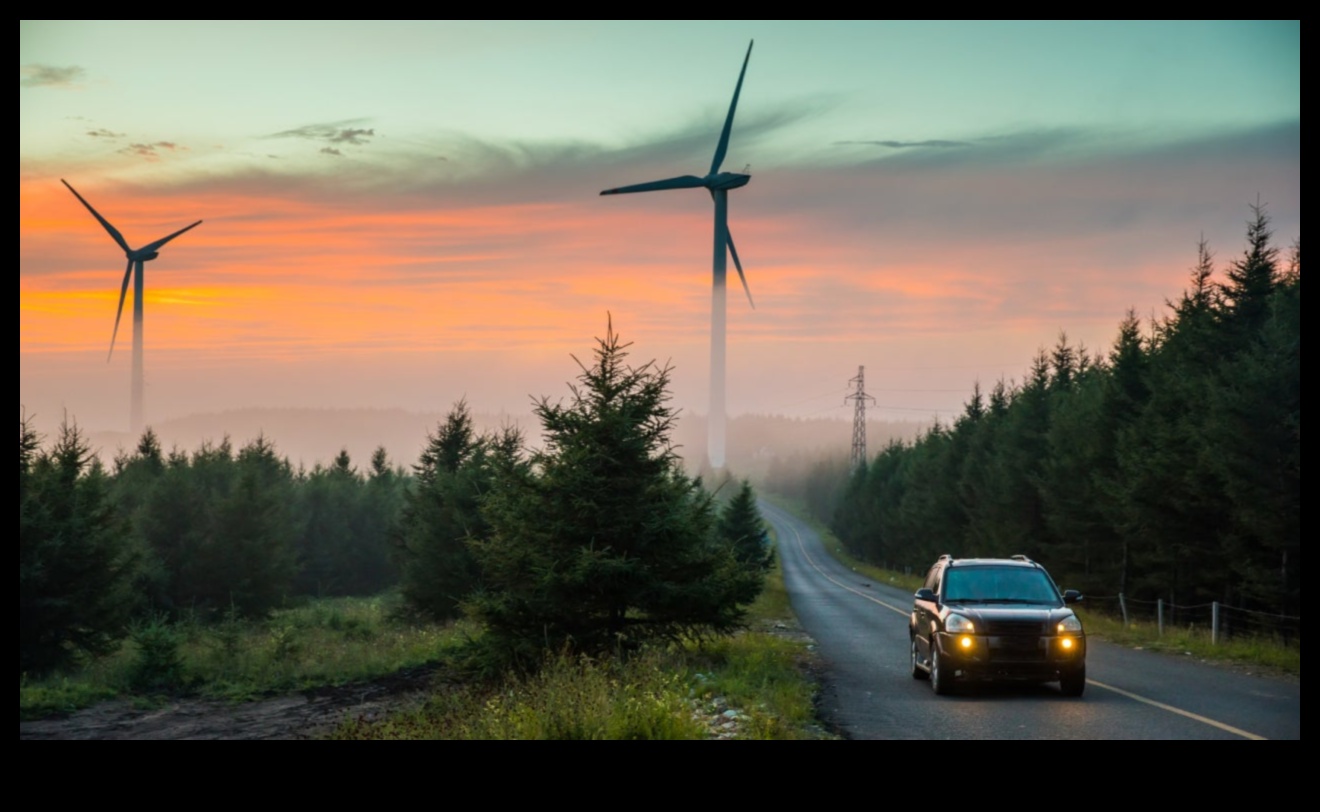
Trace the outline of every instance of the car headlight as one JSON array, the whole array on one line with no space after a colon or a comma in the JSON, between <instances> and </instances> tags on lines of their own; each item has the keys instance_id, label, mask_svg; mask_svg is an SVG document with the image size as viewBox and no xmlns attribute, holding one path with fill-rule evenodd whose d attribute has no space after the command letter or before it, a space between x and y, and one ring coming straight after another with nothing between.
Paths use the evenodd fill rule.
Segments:
<instances>
[{"instance_id":1,"label":"car headlight","mask_svg":"<svg viewBox=\"0 0 1320 812\"><path fill-rule=\"evenodd\" d=\"M1082 631L1082 625L1079 619L1074 615L1070 615L1061 620L1057 625L1057 630L1059 634L1068 633L1078 633Z\"/></svg>"},{"instance_id":2,"label":"car headlight","mask_svg":"<svg viewBox=\"0 0 1320 812\"><path fill-rule=\"evenodd\" d=\"M949 633L957 634L960 633L975 633L975 628L973 622L967 617L957 614L950 614L947 619L945 625L945 630Z\"/></svg>"}]
</instances>

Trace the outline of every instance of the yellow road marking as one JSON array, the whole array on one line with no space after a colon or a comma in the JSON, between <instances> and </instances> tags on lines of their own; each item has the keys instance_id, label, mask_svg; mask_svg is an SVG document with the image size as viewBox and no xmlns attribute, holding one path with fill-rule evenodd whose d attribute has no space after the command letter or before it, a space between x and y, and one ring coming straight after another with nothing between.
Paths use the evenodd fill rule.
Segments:
<instances>
[{"instance_id":1,"label":"yellow road marking","mask_svg":"<svg viewBox=\"0 0 1320 812\"><path fill-rule=\"evenodd\" d=\"M1208 725L1232 734L1251 740L1267 740L1266 738L1201 715L1188 711L1088 678L1087 683L1096 687L1114 692L1128 698ZM793 534L799 549L810 565L824 578L834 584L865 599L905 616L909 615L908 611L889 604L836 579L822 569L807 550L799 533L792 523L781 517L781 521ZM784 513L781 509L772 507L772 511Z\"/></svg>"},{"instance_id":2,"label":"yellow road marking","mask_svg":"<svg viewBox=\"0 0 1320 812\"><path fill-rule=\"evenodd\" d=\"M1136 701L1185 717L1250 740L1267 740L1266 738L1201 715L1172 706L1116 687L1088 679L1088 683L1097 687L1111 691Z\"/></svg>"}]
</instances>

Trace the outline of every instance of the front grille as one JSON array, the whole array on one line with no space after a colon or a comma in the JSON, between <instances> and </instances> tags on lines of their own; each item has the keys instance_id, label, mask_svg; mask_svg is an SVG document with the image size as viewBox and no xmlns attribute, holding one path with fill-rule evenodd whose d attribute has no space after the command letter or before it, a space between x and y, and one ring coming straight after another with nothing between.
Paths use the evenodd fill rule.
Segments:
<instances>
[{"instance_id":1,"label":"front grille","mask_svg":"<svg viewBox=\"0 0 1320 812\"><path fill-rule=\"evenodd\" d=\"M1045 661L1047 652L1044 639L1037 636L1019 636L1002 636L990 637L988 641L988 659L993 663L1012 662L1016 663Z\"/></svg>"},{"instance_id":2,"label":"front grille","mask_svg":"<svg viewBox=\"0 0 1320 812\"><path fill-rule=\"evenodd\" d=\"M985 633L991 635L1023 635L1037 637L1043 633L1045 624L1041 621L1025 620L1013 620L1001 619L999 620L990 620L985 623L986 628Z\"/></svg>"},{"instance_id":3,"label":"front grille","mask_svg":"<svg viewBox=\"0 0 1320 812\"><path fill-rule=\"evenodd\" d=\"M1046 639L1042 636L1045 628L1044 622L1037 620L1009 619L998 619L985 622L988 639L988 658L991 663L1043 663L1047 657Z\"/></svg>"}]
</instances>

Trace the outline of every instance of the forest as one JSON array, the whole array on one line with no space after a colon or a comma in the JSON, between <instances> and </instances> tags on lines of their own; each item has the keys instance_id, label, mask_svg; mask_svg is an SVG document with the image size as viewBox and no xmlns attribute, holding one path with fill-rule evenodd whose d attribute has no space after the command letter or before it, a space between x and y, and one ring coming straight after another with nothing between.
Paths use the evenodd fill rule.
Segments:
<instances>
[{"instance_id":1,"label":"forest","mask_svg":"<svg viewBox=\"0 0 1320 812\"><path fill-rule=\"evenodd\" d=\"M190 451L164 450L150 429L133 449L105 467L75 424L66 422L48 443L20 416L20 675L40 676L72 668L115 649L131 630L185 622L193 627L256 619L311 599L401 591L405 614L427 624L467 616L484 627L467 656L478 669L534 669L547 651L592 654L633 650L649 642L723 634L740 627L746 608L760 593L771 558L751 487L744 481L716 491L685 473L670 438L676 413L669 405L669 368L627 363L627 348L611 327L564 403L543 399L535 410L544 430L544 447L529 452L516 429L476 433L467 403L456 403L410 469L394 465L380 448L362 471L344 451L329 465L295 470L264 435L236 449L227 438Z\"/></svg>"},{"instance_id":2,"label":"forest","mask_svg":"<svg viewBox=\"0 0 1320 812\"><path fill-rule=\"evenodd\" d=\"M1273 243L1268 215L1257 206L1247 227L1244 251L1217 274L1211 249L1202 241L1187 288L1165 313L1144 324L1132 310L1120 322L1116 340L1106 353L1093 355L1060 336L1052 348L1039 350L1021 382L998 381L985 392L978 386L961 415L909 442L893 441L853 471L840 460L820 463L797 478L781 472L770 486L800 498L835 531L849 551L868 562L921 573L939 556L1027 556L1045 563L1058 582L1089 594L1187 606L1208 601L1295 621L1289 633L1300 634L1300 240L1283 256Z\"/></svg>"}]
</instances>

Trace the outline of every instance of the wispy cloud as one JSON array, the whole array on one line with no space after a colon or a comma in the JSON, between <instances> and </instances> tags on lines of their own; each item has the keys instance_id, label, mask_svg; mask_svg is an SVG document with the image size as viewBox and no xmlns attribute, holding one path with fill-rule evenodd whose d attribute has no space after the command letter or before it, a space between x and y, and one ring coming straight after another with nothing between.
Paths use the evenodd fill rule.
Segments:
<instances>
[{"instance_id":1,"label":"wispy cloud","mask_svg":"<svg viewBox=\"0 0 1320 812\"><path fill-rule=\"evenodd\" d=\"M327 142L331 144L345 144L359 146L368 144L376 135L373 128L366 128L350 126L366 120L355 119L335 123L311 124L265 136L267 138L297 138Z\"/></svg>"},{"instance_id":2,"label":"wispy cloud","mask_svg":"<svg viewBox=\"0 0 1320 812\"><path fill-rule=\"evenodd\" d=\"M77 86L78 82L85 74L85 69L78 66L56 66L40 64L31 64L20 67L20 87L46 87L69 88Z\"/></svg>"},{"instance_id":3,"label":"wispy cloud","mask_svg":"<svg viewBox=\"0 0 1320 812\"><path fill-rule=\"evenodd\" d=\"M133 143L119 150L120 153L142 157L150 161L158 160L161 155L161 150L173 152L180 148L176 142L159 141L152 143Z\"/></svg>"},{"instance_id":4,"label":"wispy cloud","mask_svg":"<svg viewBox=\"0 0 1320 812\"><path fill-rule=\"evenodd\" d=\"M963 141L932 139L919 141L877 140L855 140L835 141L835 145L868 145L881 146L896 149L921 148L957 148L969 146L969 142Z\"/></svg>"},{"instance_id":5,"label":"wispy cloud","mask_svg":"<svg viewBox=\"0 0 1320 812\"><path fill-rule=\"evenodd\" d=\"M342 157L343 153L338 149L331 147L324 147L319 151L322 153L334 156L338 156Z\"/></svg>"},{"instance_id":6,"label":"wispy cloud","mask_svg":"<svg viewBox=\"0 0 1320 812\"><path fill-rule=\"evenodd\" d=\"M99 129L90 130L86 133L88 136L100 138L119 138L124 137L125 133L117 133L104 128L97 128Z\"/></svg>"},{"instance_id":7,"label":"wispy cloud","mask_svg":"<svg viewBox=\"0 0 1320 812\"><path fill-rule=\"evenodd\" d=\"M344 128L330 136L329 139L332 143L346 143L355 145L366 144L368 139L375 136L374 129L350 128Z\"/></svg>"},{"instance_id":8,"label":"wispy cloud","mask_svg":"<svg viewBox=\"0 0 1320 812\"><path fill-rule=\"evenodd\" d=\"M1080 153L1095 154L1123 149L1117 145L1134 143L1128 135L1102 132L1083 128L1039 128L962 139L884 140L850 140L832 142L836 146L883 147L882 153L862 161L881 163L888 166L909 165L925 167L1003 165L1072 157Z\"/></svg>"}]
</instances>

